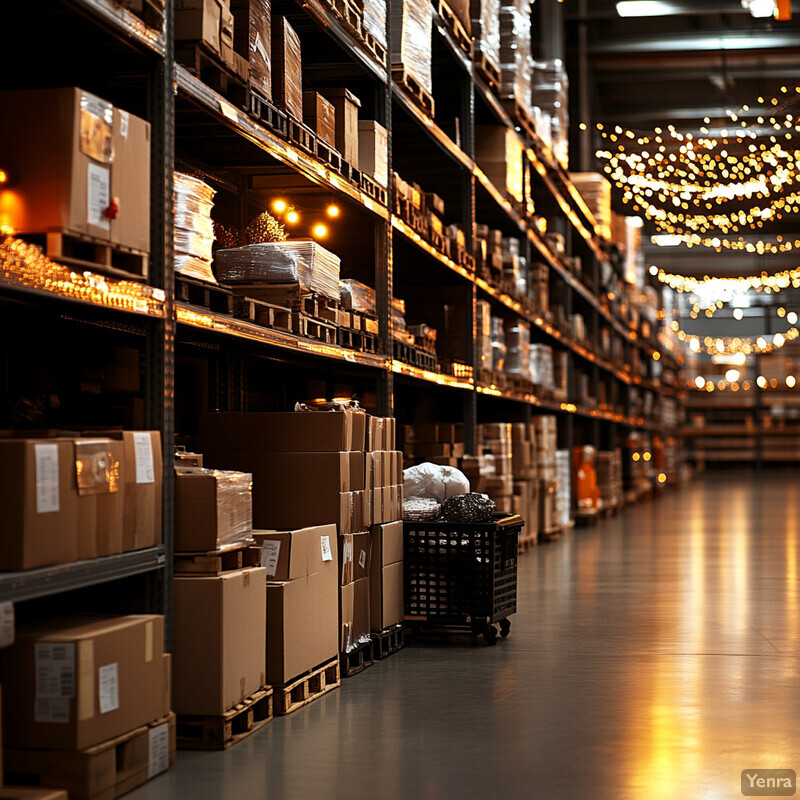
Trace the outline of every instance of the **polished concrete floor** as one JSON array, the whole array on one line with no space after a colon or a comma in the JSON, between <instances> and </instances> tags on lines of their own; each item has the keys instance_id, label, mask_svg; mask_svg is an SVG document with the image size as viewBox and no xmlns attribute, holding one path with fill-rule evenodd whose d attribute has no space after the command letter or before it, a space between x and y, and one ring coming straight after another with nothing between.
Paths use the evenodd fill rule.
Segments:
<instances>
[{"instance_id":1,"label":"polished concrete floor","mask_svg":"<svg viewBox=\"0 0 800 800\"><path fill-rule=\"evenodd\" d=\"M570 800L727 800L739 797L742 769L800 768L800 602L798 592L800 529L800 476L731 474L704 478L590 529L573 531L559 542L539 547L520 558L519 609L509 638L493 648L465 641L410 647L344 683L341 690L268 727L226 753L180 753L174 769L129 796L133 800L172 798L228 798L238 800L329 798L482 798Z\"/></svg>"}]
</instances>

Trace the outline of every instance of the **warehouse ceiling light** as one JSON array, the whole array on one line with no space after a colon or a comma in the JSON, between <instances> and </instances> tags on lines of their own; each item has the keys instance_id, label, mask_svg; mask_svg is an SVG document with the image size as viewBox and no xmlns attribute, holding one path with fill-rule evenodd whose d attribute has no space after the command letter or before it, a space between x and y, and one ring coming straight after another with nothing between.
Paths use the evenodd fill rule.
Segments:
<instances>
[{"instance_id":1,"label":"warehouse ceiling light","mask_svg":"<svg viewBox=\"0 0 800 800\"><path fill-rule=\"evenodd\" d=\"M683 239L679 236L670 234L656 234L651 237L651 242L656 245L662 247L671 247L680 245Z\"/></svg>"},{"instance_id":2,"label":"warehouse ceiling light","mask_svg":"<svg viewBox=\"0 0 800 800\"><path fill-rule=\"evenodd\" d=\"M774 0L742 0L742 7L748 9L752 17L757 18L766 18L774 16L776 10L776 6Z\"/></svg>"},{"instance_id":3,"label":"warehouse ceiling light","mask_svg":"<svg viewBox=\"0 0 800 800\"><path fill-rule=\"evenodd\" d=\"M616 3L617 14L622 17L639 17L662 16L673 15L680 12L680 6L670 2L663 2L660 0L624 0Z\"/></svg>"}]
</instances>

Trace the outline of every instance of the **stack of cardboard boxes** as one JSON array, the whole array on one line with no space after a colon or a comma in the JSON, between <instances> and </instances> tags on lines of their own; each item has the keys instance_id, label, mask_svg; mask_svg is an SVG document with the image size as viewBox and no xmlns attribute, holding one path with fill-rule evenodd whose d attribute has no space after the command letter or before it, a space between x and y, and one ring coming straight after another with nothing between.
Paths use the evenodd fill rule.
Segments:
<instances>
[{"instance_id":1,"label":"stack of cardboard boxes","mask_svg":"<svg viewBox=\"0 0 800 800\"><path fill-rule=\"evenodd\" d=\"M485 454L491 454L494 458L494 474L487 477L485 484L485 492L495 502L498 512L511 513L514 504L513 447L511 423L489 423L477 426L481 452Z\"/></svg>"},{"instance_id":2,"label":"stack of cardboard boxes","mask_svg":"<svg viewBox=\"0 0 800 800\"><path fill-rule=\"evenodd\" d=\"M7 690L3 698L3 767L13 782L63 789L76 798L116 798L170 767L175 753L175 718L170 709L170 656L164 653L164 618L159 615L65 617L17 626L15 643L0 652L0 675ZM59 797L43 790L31 790L30 800ZM9 791L8 797L22 796Z\"/></svg>"},{"instance_id":3,"label":"stack of cardboard boxes","mask_svg":"<svg viewBox=\"0 0 800 800\"><path fill-rule=\"evenodd\" d=\"M535 431L536 455L536 470L539 482L539 533L548 533L557 527L556 504L557 480L556 470L557 422L556 417L552 415L542 415L534 417L533 424Z\"/></svg>"},{"instance_id":4,"label":"stack of cardboard boxes","mask_svg":"<svg viewBox=\"0 0 800 800\"><path fill-rule=\"evenodd\" d=\"M525 423L511 423L512 449L512 470L514 481L514 493L512 510L526 521L522 534L524 538L534 540L538 537L539 514L538 510L539 494L536 467L536 434L533 424Z\"/></svg>"},{"instance_id":5,"label":"stack of cardboard boxes","mask_svg":"<svg viewBox=\"0 0 800 800\"><path fill-rule=\"evenodd\" d=\"M404 460L404 466L408 467L418 463L428 462L443 466L457 467L464 455L464 426L460 423L416 423L418 424L401 426L400 434Z\"/></svg>"},{"instance_id":6,"label":"stack of cardboard boxes","mask_svg":"<svg viewBox=\"0 0 800 800\"><path fill-rule=\"evenodd\" d=\"M161 514L162 463L160 434L152 431L120 432L99 436L58 435L47 431L48 438L0 439L0 480L5 518L4 527L4 546L0 552L0 570L20 570L67 563L151 547L162 541Z\"/></svg>"},{"instance_id":7,"label":"stack of cardboard boxes","mask_svg":"<svg viewBox=\"0 0 800 800\"><path fill-rule=\"evenodd\" d=\"M597 484L600 492L604 508L615 508L620 506L623 498L622 455L622 448L617 448L613 451L597 451L595 462L597 474Z\"/></svg>"}]
</instances>

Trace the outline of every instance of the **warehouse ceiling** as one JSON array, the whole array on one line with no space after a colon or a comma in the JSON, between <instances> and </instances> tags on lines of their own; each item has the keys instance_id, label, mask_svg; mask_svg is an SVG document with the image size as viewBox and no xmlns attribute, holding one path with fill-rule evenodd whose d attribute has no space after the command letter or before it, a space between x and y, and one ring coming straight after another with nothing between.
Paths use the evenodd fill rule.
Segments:
<instances>
[{"instance_id":1,"label":"warehouse ceiling","mask_svg":"<svg viewBox=\"0 0 800 800\"><path fill-rule=\"evenodd\" d=\"M583 121L588 127L582 154L580 138L574 137L571 155L572 169L600 170L593 152L604 144L593 128L598 123L645 132L672 124L680 131L697 134L704 125L714 134L730 125L727 112L738 111L739 119L754 123L767 109L756 101L758 97L779 95L781 86L800 86L800 1L792 3L793 19L786 21L753 17L740 0L683 0L660 4L669 7L669 15L622 18L618 13L616 0L564 0L563 11L566 22L565 52L572 86L570 113L574 132ZM740 274L796 266L797 254L770 256L718 254L712 248L648 248L647 260L687 274ZM800 225L794 216L761 232L764 239L777 234L800 234ZM622 213L632 213L615 192L615 209ZM784 110L800 113L800 102L793 102ZM581 92L581 72L586 75L585 92Z\"/></svg>"}]
</instances>

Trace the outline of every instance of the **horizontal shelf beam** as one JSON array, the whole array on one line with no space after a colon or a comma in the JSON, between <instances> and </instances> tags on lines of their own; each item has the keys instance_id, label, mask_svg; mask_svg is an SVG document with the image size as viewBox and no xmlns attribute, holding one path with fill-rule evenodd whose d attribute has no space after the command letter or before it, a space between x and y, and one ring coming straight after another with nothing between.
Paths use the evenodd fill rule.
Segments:
<instances>
[{"instance_id":1,"label":"horizontal shelf beam","mask_svg":"<svg viewBox=\"0 0 800 800\"><path fill-rule=\"evenodd\" d=\"M164 32L155 30L149 27L138 17L126 9L111 0L70 0L73 6L90 16L117 35L135 44L164 57L166 52L166 48Z\"/></svg>"}]
</instances>

